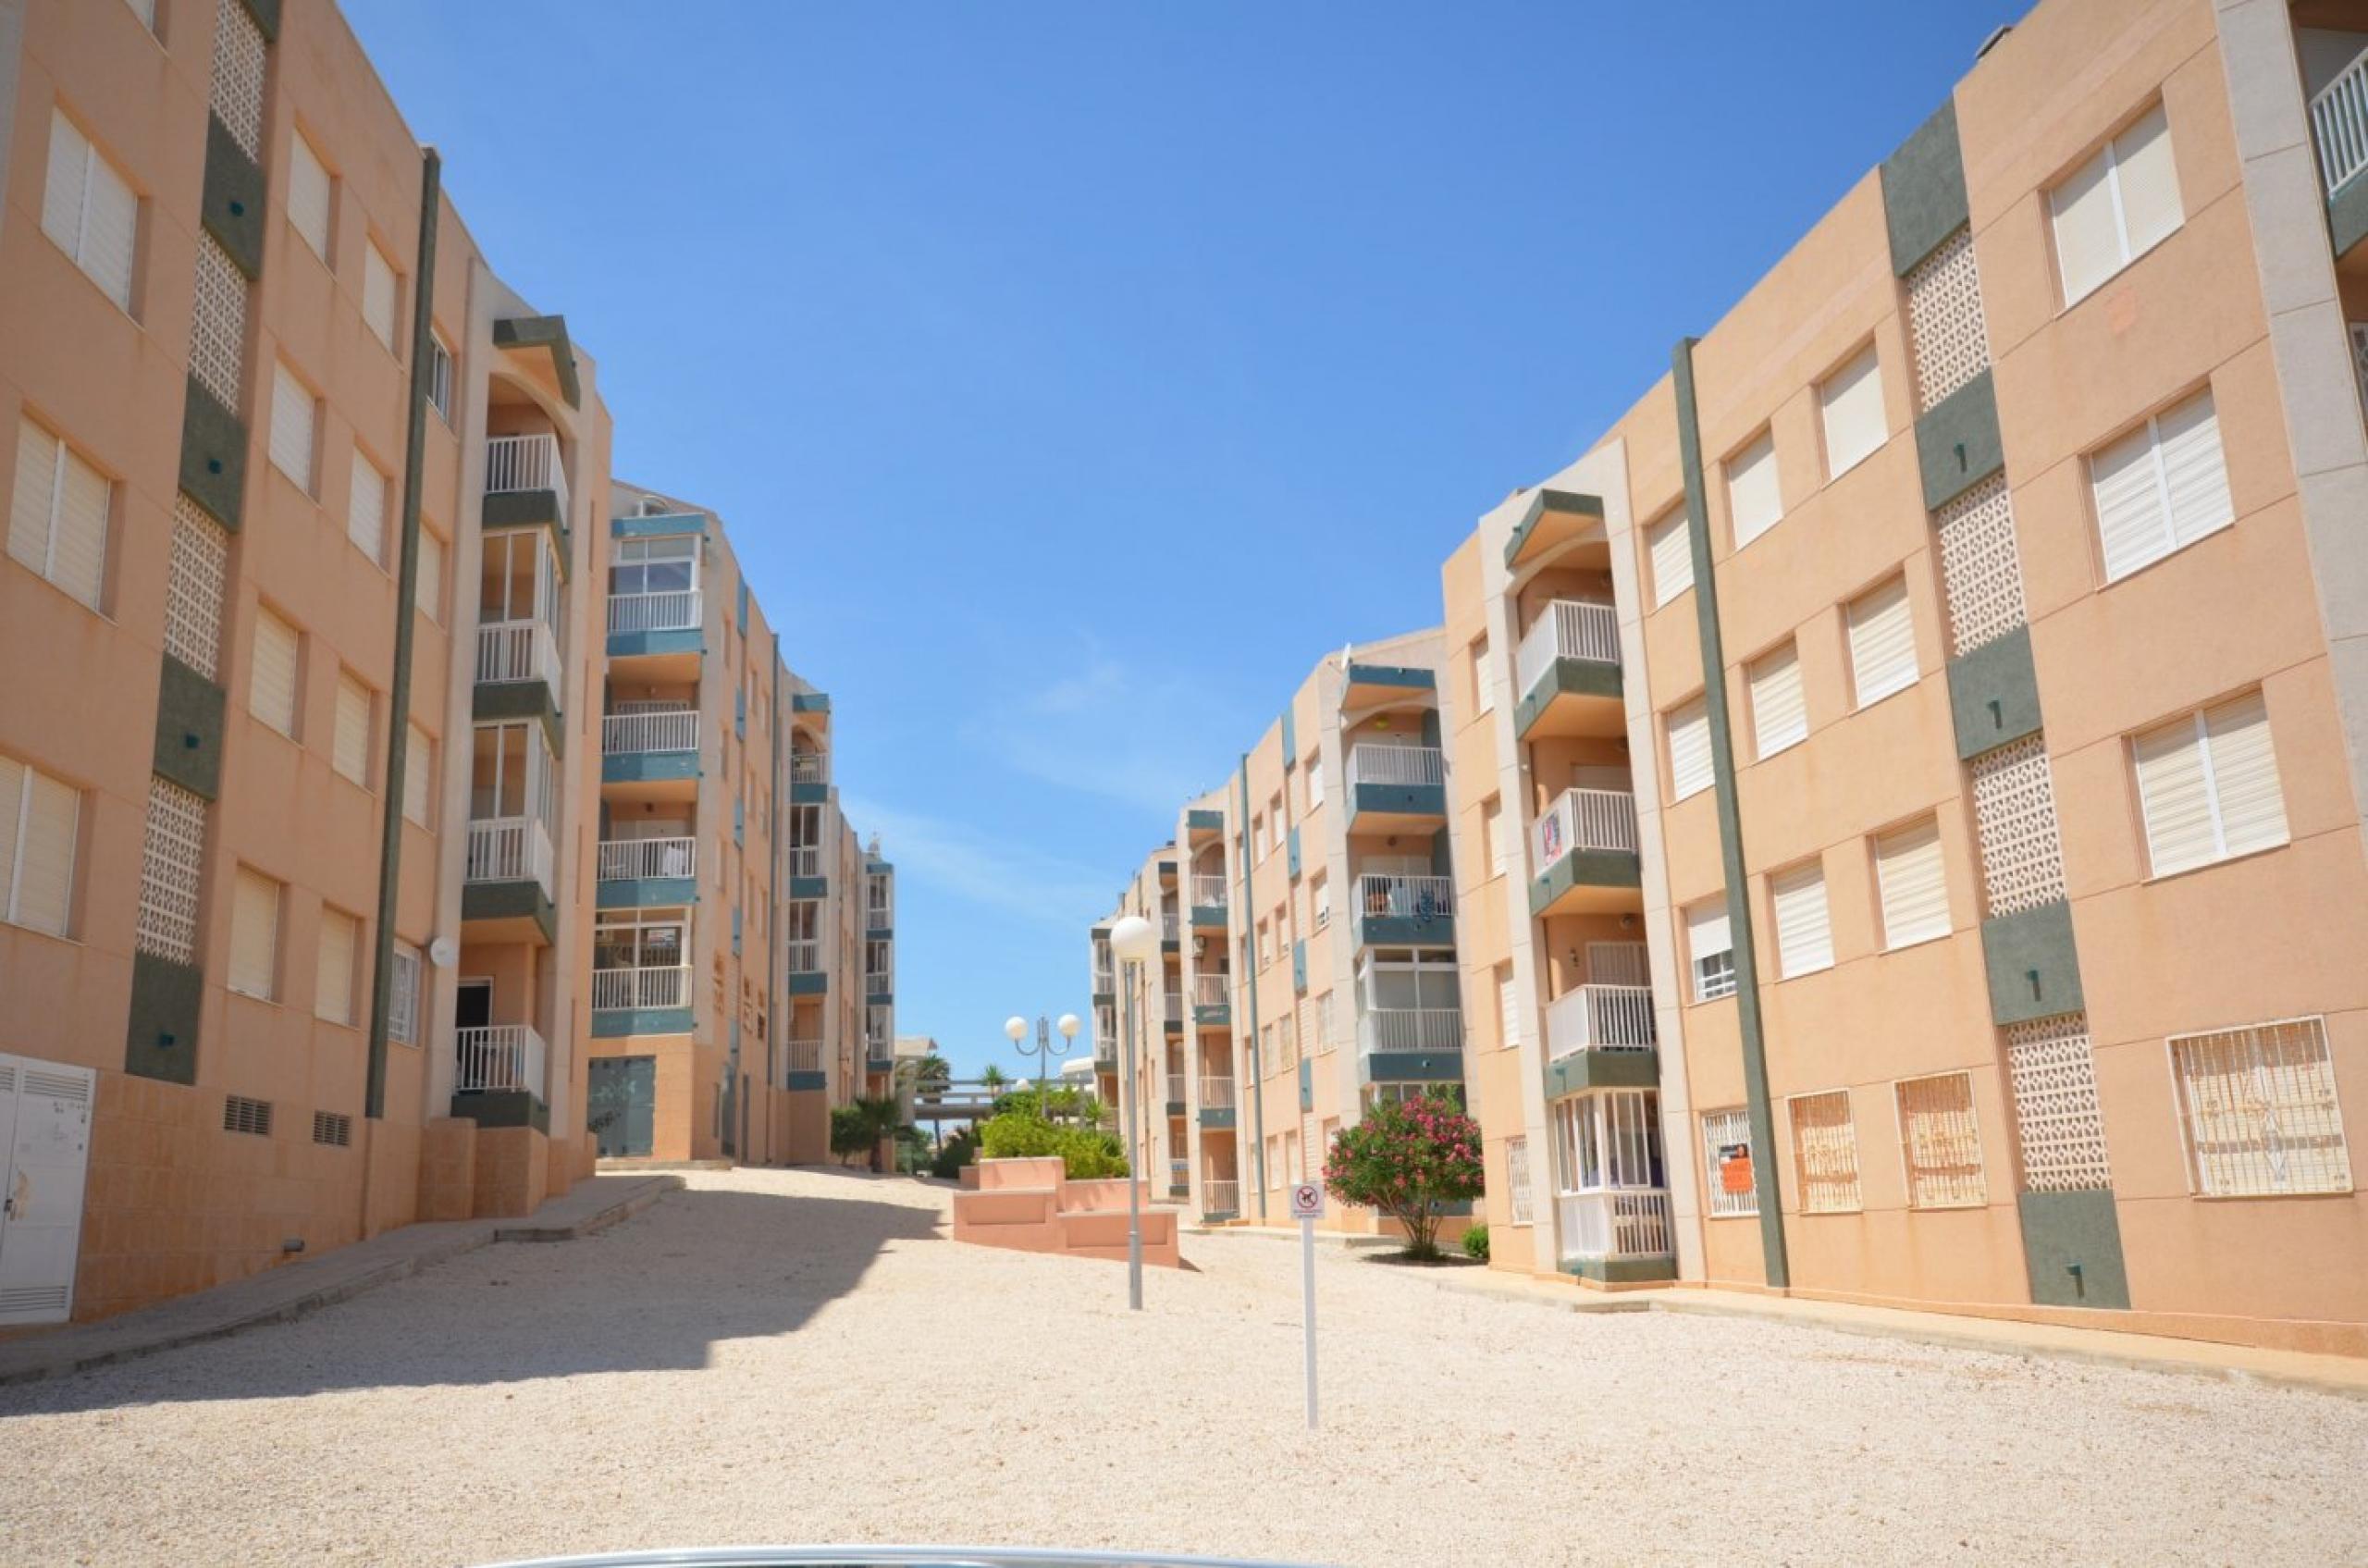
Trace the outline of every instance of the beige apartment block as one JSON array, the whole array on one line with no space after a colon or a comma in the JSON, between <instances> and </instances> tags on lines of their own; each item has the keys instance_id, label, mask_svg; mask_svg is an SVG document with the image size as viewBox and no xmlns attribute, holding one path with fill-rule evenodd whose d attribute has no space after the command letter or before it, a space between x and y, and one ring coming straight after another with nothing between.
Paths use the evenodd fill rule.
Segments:
<instances>
[{"instance_id":1,"label":"beige apartment block","mask_svg":"<svg viewBox=\"0 0 2368 1568\"><path fill-rule=\"evenodd\" d=\"M2046 0L1989 48L1930 121L1854 189L1581 460L1494 508L1445 566L1448 720L1474 1103L1486 1128L1494 1264L1611 1286L1658 1279L2368 1354L2368 1228L2345 1130L2368 1125L2368 547L2361 355L2368 324L2368 6L2202 0Z\"/></svg>"}]
</instances>

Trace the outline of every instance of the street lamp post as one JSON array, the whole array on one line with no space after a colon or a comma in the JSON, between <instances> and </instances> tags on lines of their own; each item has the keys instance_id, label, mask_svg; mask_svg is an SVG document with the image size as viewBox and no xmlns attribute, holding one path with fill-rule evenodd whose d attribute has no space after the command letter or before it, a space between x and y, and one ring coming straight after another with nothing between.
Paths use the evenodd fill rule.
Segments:
<instances>
[{"instance_id":1,"label":"street lamp post","mask_svg":"<svg viewBox=\"0 0 2368 1568\"><path fill-rule=\"evenodd\" d=\"M1048 1087L1051 1059L1068 1055L1080 1026L1079 1020L1075 1014L1063 1014L1057 1025L1064 1043L1056 1048L1051 1044L1049 1021L1041 1014L1036 1023L1037 1043L1032 1049L1022 1043L1029 1027L1024 1018L1015 1015L1006 1020L1004 1031L1021 1058L1035 1055L1039 1063L1036 1080L1038 1115L1047 1121L1052 1120Z\"/></svg>"},{"instance_id":2,"label":"street lamp post","mask_svg":"<svg viewBox=\"0 0 2368 1568\"><path fill-rule=\"evenodd\" d=\"M1141 1311L1142 1298L1141 1197L1142 1175L1136 1166L1140 1145L1137 1141L1141 1093L1137 1075L1135 994L1141 965L1158 952L1159 933L1147 919L1130 914L1114 923L1108 936L1110 950L1123 963L1125 1075L1123 1092L1126 1105L1129 1160L1128 1191L1128 1283L1130 1310Z\"/></svg>"}]
</instances>

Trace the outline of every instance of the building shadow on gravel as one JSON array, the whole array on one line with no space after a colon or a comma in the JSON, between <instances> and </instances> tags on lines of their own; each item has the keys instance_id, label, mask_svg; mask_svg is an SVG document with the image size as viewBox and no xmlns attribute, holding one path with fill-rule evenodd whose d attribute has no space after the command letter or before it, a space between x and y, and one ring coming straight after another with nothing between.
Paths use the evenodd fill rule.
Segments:
<instances>
[{"instance_id":1,"label":"building shadow on gravel","mask_svg":"<svg viewBox=\"0 0 2368 1568\"><path fill-rule=\"evenodd\" d=\"M946 1224L934 1210L862 1199L853 1190L879 1179L845 1171L849 1194L826 1199L695 1187L671 1193L642 1214L592 1236L559 1243L499 1242L300 1318L76 1373L0 1389L0 1417L158 1403L278 1398L368 1389L517 1383L588 1374L706 1369L718 1341L796 1334L824 1306L852 1291L882 1253L897 1244L947 1240Z\"/></svg>"}]
</instances>

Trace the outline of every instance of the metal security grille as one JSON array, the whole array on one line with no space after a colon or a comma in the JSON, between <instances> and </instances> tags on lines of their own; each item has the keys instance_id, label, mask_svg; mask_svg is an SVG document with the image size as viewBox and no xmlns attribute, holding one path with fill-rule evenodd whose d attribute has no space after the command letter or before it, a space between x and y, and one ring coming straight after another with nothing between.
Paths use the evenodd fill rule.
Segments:
<instances>
[{"instance_id":1,"label":"metal security grille","mask_svg":"<svg viewBox=\"0 0 2368 1568\"><path fill-rule=\"evenodd\" d=\"M248 281L223 249L210 235L200 233L191 346L191 371L226 409L236 412L240 408L244 362L244 338L248 303Z\"/></svg>"},{"instance_id":2,"label":"metal security grille","mask_svg":"<svg viewBox=\"0 0 2368 1568\"><path fill-rule=\"evenodd\" d=\"M202 796L161 776L152 776L142 857L141 889L134 944L141 952L182 964L194 964L202 861L205 824L205 805Z\"/></svg>"},{"instance_id":3,"label":"metal security grille","mask_svg":"<svg viewBox=\"0 0 2368 1568\"><path fill-rule=\"evenodd\" d=\"M313 1140L315 1143L339 1147L351 1146L352 1119L350 1114L315 1111L313 1120Z\"/></svg>"},{"instance_id":4,"label":"metal security grille","mask_svg":"<svg viewBox=\"0 0 2368 1568\"><path fill-rule=\"evenodd\" d=\"M2171 1038L2168 1043L2195 1190L2207 1197L2350 1191L2353 1183L2323 1018L2312 1017Z\"/></svg>"},{"instance_id":5,"label":"metal security grille","mask_svg":"<svg viewBox=\"0 0 2368 1568\"><path fill-rule=\"evenodd\" d=\"M273 1106L270 1103L238 1095L226 1096L222 1126L226 1130L268 1137L271 1133Z\"/></svg>"},{"instance_id":6,"label":"metal security grille","mask_svg":"<svg viewBox=\"0 0 2368 1568\"><path fill-rule=\"evenodd\" d=\"M1745 1110L1739 1108L1703 1114L1702 1120L1710 1213L1719 1216L1749 1216L1758 1214L1748 1119Z\"/></svg>"},{"instance_id":7,"label":"metal security grille","mask_svg":"<svg viewBox=\"0 0 2368 1568\"><path fill-rule=\"evenodd\" d=\"M1841 1213L1860 1210L1862 1204L1850 1094L1844 1089L1791 1098L1789 1105L1800 1207L1803 1213Z\"/></svg>"},{"instance_id":8,"label":"metal security grille","mask_svg":"<svg viewBox=\"0 0 2368 1568\"><path fill-rule=\"evenodd\" d=\"M1961 656L2027 623L2027 615L2011 500L2003 474L1988 479L1935 513L1954 656Z\"/></svg>"},{"instance_id":9,"label":"metal security grille","mask_svg":"<svg viewBox=\"0 0 2368 1568\"><path fill-rule=\"evenodd\" d=\"M2021 1162L2023 1190L2033 1191L2109 1191L2112 1183L2085 1014L2074 1013L2009 1026L2004 1032Z\"/></svg>"},{"instance_id":10,"label":"metal security grille","mask_svg":"<svg viewBox=\"0 0 2368 1568\"><path fill-rule=\"evenodd\" d=\"M1534 1224L1534 1199L1526 1138L1509 1139L1506 1148L1511 1223L1519 1226Z\"/></svg>"},{"instance_id":11,"label":"metal security grille","mask_svg":"<svg viewBox=\"0 0 2368 1568\"><path fill-rule=\"evenodd\" d=\"M1987 1200L1979 1135L1972 1105L1969 1074L1958 1072L1901 1081L1895 1086L1900 1134L1910 1206L1918 1209L1978 1206Z\"/></svg>"},{"instance_id":12,"label":"metal security grille","mask_svg":"<svg viewBox=\"0 0 2368 1568\"><path fill-rule=\"evenodd\" d=\"M1910 332L1914 352L1918 414L1927 412L1989 366L1991 360L1973 245L1968 228L1959 230L1907 275Z\"/></svg>"},{"instance_id":13,"label":"metal security grille","mask_svg":"<svg viewBox=\"0 0 2368 1568\"><path fill-rule=\"evenodd\" d=\"M209 106L249 157L260 162L266 55L265 39L242 0L217 0L217 16Z\"/></svg>"},{"instance_id":14,"label":"metal security grille","mask_svg":"<svg viewBox=\"0 0 2368 1568\"><path fill-rule=\"evenodd\" d=\"M221 608L227 582L228 534L185 495L175 496L164 636L165 650L198 674L217 680Z\"/></svg>"},{"instance_id":15,"label":"metal security grille","mask_svg":"<svg viewBox=\"0 0 2368 1568\"><path fill-rule=\"evenodd\" d=\"M2052 788L2052 776L2041 736L2034 735L1974 759L1971 768L1978 833L1985 886L1986 914L1992 917L2016 913L2066 898L2059 829Z\"/></svg>"}]
</instances>

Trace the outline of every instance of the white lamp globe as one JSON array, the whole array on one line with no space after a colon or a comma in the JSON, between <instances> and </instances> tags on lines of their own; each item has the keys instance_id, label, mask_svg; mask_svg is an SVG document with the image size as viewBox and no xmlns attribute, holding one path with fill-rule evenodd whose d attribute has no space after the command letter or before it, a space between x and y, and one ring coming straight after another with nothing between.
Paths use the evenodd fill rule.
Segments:
<instances>
[{"instance_id":1,"label":"white lamp globe","mask_svg":"<svg viewBox=\"0 0 2368 1568\"><path fill-rule=\"evenodd\" d=\"M1066 1039L1074 1040L1082 1026L1078 1016L1072 1013L1064 1013L1056 1022L1056 1028Z\"/></svg>"},{"instance_id":2,"label":"white lamp globe","mask_svg":"<svg viewBox=\"0 0 2368 1568\"><path fill-rule=\"evenodd\" d=\"M1016 1043L1023 1040L1027 1032L1028 1027L1026 1020L1019 1016L1014 1016L1006 1019L1003 1030L1007 1038Z\"/></svg>"},{"instance_id":3,"label":"white lamp globe","mask_svg":"<svg viewBox=\"0 0 2368 1568\"><path fill-rule=\"evenodd\" d=\"M1144 962L1154 957L1158 950L1159 938L1156 930L1149 920L1140 916L1128 915L1115 922L1110 931L1108 940L1111 950L1121 961Z\"/></svg>"}]
</instances>

